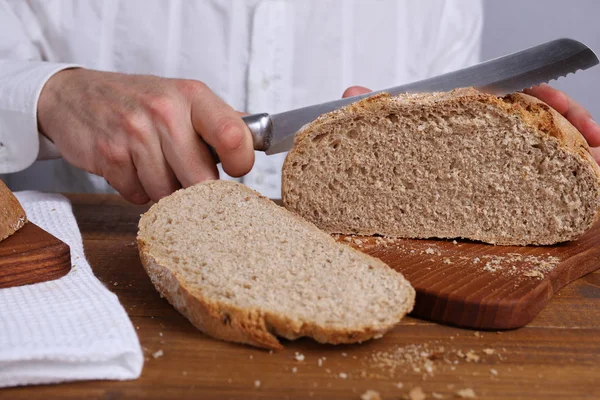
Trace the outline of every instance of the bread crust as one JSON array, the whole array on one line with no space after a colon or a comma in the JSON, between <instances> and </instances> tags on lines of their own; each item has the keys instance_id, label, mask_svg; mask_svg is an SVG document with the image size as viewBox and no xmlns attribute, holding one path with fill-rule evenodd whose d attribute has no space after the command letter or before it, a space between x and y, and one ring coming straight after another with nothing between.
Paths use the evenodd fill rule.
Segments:
<instances>
[{"instance_id":1,"label":"bread crust","mask_svg":"<svg viewBox=\"0 0 600 400\"><path fill-rule=\"evenodd\" d=\"M405 278L401 276L406 300L402 308L395 310L395 323L376 326L361 326L354 329L335 329L304 321L288 316L256 309L238 307L209 299L201 291L186 286L185 281L165 264L169 263L156 258L152 253L152 245L144 240L141 233L144 218L151 218L159 205L155 204L141 219L137 240L140 257L143 266L157 290L164 297L197 328L208 335L222 340L245 344L267 349L278 350L283 348L277 336L292 340L302 337L311 337L320 343L339 344L358 343L380 337L395 326L414 306L415 291ZM282 209L300 224L308 225L316 234L320 235L333 246L344 246L320 230L313 224L294 214ZM367 258L374 268L391 268L379 260L353 249L360 257ZM224 181L205 182L203 185L238 185L250 194L257 195L254 191L238 183ZM262 202L269 207L280 207L265 197L259 196Z\"/></svg>"},{"instance_id":2,"label":"bread crust","mask_svg":"<svg viewBox=\"0 0 600 400\"><path fill-rule=\"evenodd\" d=\"M379 118L414 104L424 107L431 107L438 104L460 106L475 102L490 105L512 116L518 117L529 127L535 130L539 135L556 138L560 148L578 157L582 164L591 169L595 177L596 187L600 187L600 168L591 155L590 148L581 133L564 117L542 101L526 94L516 93L501 98L481 92L472 88L460 88L449 92L437 93L405 94L393 97L386 93L381 93L349 105L341 109L323 115L304 127L295 137L295 144L285 159L282 170L282 201L285 207L294 210L289 197L290 187L295 179L292 164L306 162L310 157L306 150L312 147L307 144L317 136L327 134L329 127L344 124L349 120ZM498 244L528 244L515 242L502 243L491 238L479 239ZM585 230L589 229L600 217L600 208L598 208L591 223Z\"/></svg>"},{"instance_id":3,"label":"bread crust","mask_svg":"<svg viewBox=\"0 0 600 400\"><path fill-rule=\"evenodd\" d=\"M538 126L538 130L547 135L557 138L562 147L576 154L582 158L584 163L590 167L593 171L598 185L600 185L600 167L591 154L590 148L587 142L581 133L564 117L550 106L535 97L521 93L505 96L504 102L512 101L520 115L530 126ZM595 214L592 225L600 219L600 207Z\"/></svg>"},{"instance_id":4,"label":"bread crust","mask_svg":"<svg viewBox=\"0 0 600 400\"><path fill-rule=\"evenodd\" d=\"M27 221L26 214L24 210L17 199L4 183L1 179L0 181L0 241L8 237L24 226Z\"/></svg>"}]
</instances>

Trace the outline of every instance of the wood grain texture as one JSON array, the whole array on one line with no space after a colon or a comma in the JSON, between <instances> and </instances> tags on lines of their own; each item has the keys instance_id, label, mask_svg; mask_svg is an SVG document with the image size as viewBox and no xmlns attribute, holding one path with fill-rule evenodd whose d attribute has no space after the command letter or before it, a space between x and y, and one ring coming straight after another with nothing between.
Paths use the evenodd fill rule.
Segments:
<instances>
[{"instance_id":1,"label":"wood grain texture","mask_svg":"<svg viewBox=\"0 0 600 400\"><path fill-rule=\"evenodd\" d=\"M48 281L60 278L68 273L71 268L70 250L69 246L31 222L27 222L22 228L6 239L0 242L0 288L12 287Z\"/></svg>"},{"instance_id":2,"label":"wood grain texture","mask_svg":"<svg viewBox=\"0 0 600 400\"><path fill-rule=\"evenodd\" d=\"M379 258L395 269L403 273L417 291L416 303L412 316L468 328L493 330L519 328L531 322L557 291L574 280L600 268L600 224L596 224L593 228L577 241L551 246L497 246L469 241L388 239L354 236L340 236L339 241L348 243L360 250Z\"/></svg>"},{"instance_id":3,"label":"wood grain texture","mask_svg":"<svg viewBox=\"0 0 600 400\"><path fill-rule=\"evenodd\" d=\"M411 389L421 386L428 399L435 399L433 393L446 399L456 399L458 390L471 387L479 399L600 399L600 386L597 381L600 374L600 272L593 272L563 288L526 327L499 333L467 330L409 317L382 339L354 346L322 346L308 339L285 343L285 350L273 353L211 339L200 333L156 292L140 264L135 243L135 226L143 207L131 206L113 196L87 195L71 195L75 214L82 231L86 255L97 277L119 297L137 330L146 358L142 376L136 381L93 381L0 390L0 399L336 399L358 399L368 389L377 390L384 400L406 398ZM387 352L403 360L402 354L414 356L415 362L398 361L390 366L374 361ZM478 355L478 360L466 361L466 353ZM425 359L431 359L431 375L425 368ZM155 359L152 354L161 349L164 355ZM296 360L296 352L305 356L303 361Z\"/></svg>"}]
</instances>

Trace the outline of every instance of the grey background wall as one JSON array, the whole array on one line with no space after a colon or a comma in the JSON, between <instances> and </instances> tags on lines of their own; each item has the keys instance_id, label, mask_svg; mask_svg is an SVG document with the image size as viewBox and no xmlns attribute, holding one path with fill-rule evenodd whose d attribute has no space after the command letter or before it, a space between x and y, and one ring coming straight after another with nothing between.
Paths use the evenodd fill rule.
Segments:
<instances>
[{"instance_id":1,"label":"grey background wall","mask_svg":"<svg viewBox=\"0 0 600 400\"><path fill-rule=\"evenodd\" d=\"M562 37L569 37L581 41L590 47L600 56L600 0L484 0L484 11L485 19L482 43L482 59L485 60L535 45L544 41ZM564 91L590 111L596 120L600 121L600 66L551 82L552 86Z\"/></svg>"}]
</instances>

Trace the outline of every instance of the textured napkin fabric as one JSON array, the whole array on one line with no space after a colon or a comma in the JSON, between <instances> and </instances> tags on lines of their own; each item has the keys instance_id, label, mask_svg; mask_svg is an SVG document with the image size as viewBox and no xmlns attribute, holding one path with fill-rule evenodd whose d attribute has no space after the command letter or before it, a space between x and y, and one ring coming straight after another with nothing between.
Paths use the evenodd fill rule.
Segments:
<instances>
[{"instance_id":1,"label":"textured napkin fabric","mask_svg":"<svg viewBox=\"0 0 600 400\"><path fill-rule=\"evenodd\" d=\"M22 192L16 194L27 214L28 219L70 246L72 269L68 275L55 281L4 289L0 289L0 387L33 384L51 383L76 380L107 379L127 380L139 377L143 364L143 354L136 334L131 322L116 296L107 289L94 275L84 256L82 239L69 202L66 198L55 194L44 194L36 192Z\"/></svg>"}]
</instances>

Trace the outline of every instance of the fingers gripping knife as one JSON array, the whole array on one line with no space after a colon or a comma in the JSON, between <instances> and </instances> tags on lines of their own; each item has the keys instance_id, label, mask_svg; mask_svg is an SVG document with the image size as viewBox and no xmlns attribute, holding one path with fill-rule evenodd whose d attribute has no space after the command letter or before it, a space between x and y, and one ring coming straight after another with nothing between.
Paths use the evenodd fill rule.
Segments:
<instances>
[{"instance_id":1,"label":"fingers gripping knife","mask_svg":"<svg viewBox=\"0 0 600 400\"><path fill-rule=\"evenodd\" d=\"M543 83L577 71L587 69L598 64L598 59L592 50L582 43L571 39L558 39L514 53L497 58L466 68L431 78L387 89L271 115L264 113L242 117L252 134L255 149L270 155L290 150L294 142L294 137L301 127L314 120L320 115L340 108L383 91L393 95L409 92L424 92L447 91L462 87L474 87L484 92L500 96Z\"/></svg>"}]
</instances>

